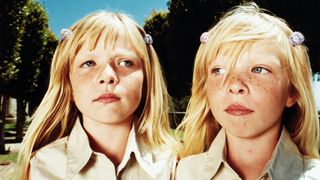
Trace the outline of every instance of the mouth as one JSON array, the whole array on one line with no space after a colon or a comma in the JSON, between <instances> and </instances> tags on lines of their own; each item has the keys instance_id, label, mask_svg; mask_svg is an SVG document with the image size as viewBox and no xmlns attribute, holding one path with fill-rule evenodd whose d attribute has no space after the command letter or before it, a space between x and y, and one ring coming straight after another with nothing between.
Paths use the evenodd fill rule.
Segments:
<instances>
[{"instance_id":1,"label":"mouth","mask_svg":"<svg viewBox=\"0 0 320 180\"><path fill-rule=\"evenodd\" d=\"M241 116L250 114L254 112L254 111L245 107L241 105L236 104L232 104L234 105L231 105L226 109L224 111L229 114L236 116Z\"/></svg>"},{"instance_id":2,"label":"mouth","mask_svg":"<svg viewBox=\"0 0 320 180\"><path fill-rule=\"evenodd\" d=\"M107 104L119 101L120 99L121 98L116 95L111 93L106 93L101 95L98 98L94 99L94 102L98 102Z\"/></svg>"}]
</instances>

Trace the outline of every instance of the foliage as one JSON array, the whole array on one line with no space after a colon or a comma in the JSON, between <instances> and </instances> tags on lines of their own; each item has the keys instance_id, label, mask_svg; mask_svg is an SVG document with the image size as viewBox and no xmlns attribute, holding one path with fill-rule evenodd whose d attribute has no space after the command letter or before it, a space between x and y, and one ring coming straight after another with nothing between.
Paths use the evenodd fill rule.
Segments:
<instances>
[{"instance_id":1,"label":"foliage","mask_svg":"<svg viewBox=\"0 0 320 180\"><path fill-rule=\"evenodd\" d=\"M217 22L219 16L228 9L234 5L239 4L239 1L233 0L226 1L224 0L215 1L209 0L172 0L168 2L169 12L153 12L146 22L144 27L146 31L151 33L154 38L154 46L158 54L165 73L168 84L169 93L176 99L182 98L190 94L189 90L191 86L193 61L199 44L199 38L202 32L206 31L211 26Z\"/></svg>"},{"instance_id":2,"label":"foliage","mask_svg":"<svg viewBox=\"0 0 320 180\"><path fill-rule=\"evenodd\" d=\"M17 67L18 68L17 79L16 79L10 83L12 90L11 92L14 97L23 99L27 98L30 93L34 91L38 84L37 80L40 73L40 65L44 55L45 46L47 42L48 22L48 18L46 13L40 3L36 1L32 1L27 7L27 12L25 28L25 32L22 37L20 54L21 62Z\"/></svg>"},{"instance_id":3,"label":"foliage","mask_svg":"<svg viewBox=\"0 0 320 180\"><path fill-rule=\"evenodd\" d=\"M165 66L166 61L164 61L165 57L170 53L170 49L166 48L169 46L169 41L166 35L169 27L168 19L167 21L168 12L164 11L162 11L158 12L154 11L149 18L148 17L145 23L144 28L146 32L152 35L154 41L153 45L159 57L160 63Z\"/></svg>"},{"instance_id":4,"label":"foliage","mask_svg":"<svg viewBox=\"0 0 320 180\"><path fill-rule=\"evenodd\" d=\"M186 109L190 98L190 96L184 96L186 97L179 98L175 98L173 101L175 106L174 109L177 112L185 112Z\"/></svg>"},{"instance_id":5,"label":"foliage","mask_svg":"<svg viewBox=\"0 0 320 180\"><path fill-rule=\"evenodd\" d=\"M26 8L27 1L23 0L12 1L10 0L5 0L1 3L0 10L0 69L0 82L1 92L8 92L5 88L8 83L12 80L17 79L17 72L19 71L17 66L21 63L20 52L21 47L22 35L24 32L25 17L27 13Z\"/></svg>"},{"instance_id":6,"label":"foliage","mask_svg":"<svg viewBox=\"0 0 320 180\"><path fill-rule=\"evenodd\" d=\"M34 110L40 103L47 89L49 82L51 61L56 47L58 43L58 39L52 31L47 31L46 34L46 43L44 46L43 57L40 62L40 66L39 69L41 70L37 77L37 85L34 90L30 95L28 100L29 102L29 114L32 114Z\"/></svg>"},{"instance_id":7,"label":"foliage","mask_svg":"<svg viewBox=\"0 0 320 180\"><path fill-rule=\"evenodd\" d=\"M46 82L48 77L49 68L53 52L57 41L53 34L48 27L48 18L46 12L42 6L38 1L26 0L11 1L5 0L4 6L1 6L0 11L0 71L0 95L11 96L17 98L17 139L21 141L23 133L23 129L25 122L25 110L27 101L31 101L34 96L35 98L35 93L43 94L43 86L47 86ZM0 149L3 153L4 141L3 136L0 137ZM3 121L1 121L0 134L3 134ZM0 119L5 119L5 112L4 110ZM2 110L7 108L2 106Z\"/></svg>"}]
</instances>

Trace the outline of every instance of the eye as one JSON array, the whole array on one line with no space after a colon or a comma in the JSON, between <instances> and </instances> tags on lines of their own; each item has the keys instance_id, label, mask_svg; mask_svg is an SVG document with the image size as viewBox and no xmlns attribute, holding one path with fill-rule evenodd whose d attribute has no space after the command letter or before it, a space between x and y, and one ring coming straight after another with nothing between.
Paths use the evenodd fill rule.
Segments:
<instances>
[{"instance_id":1,"label":"eye","mask_svg":"<svg viewBox=\"0 0 320 180\"><path fill-rule=\"evenodd\" d=\"M225 70L221 68L214 68L211 70L211 74L218 75L224 74Z\"/></svg>"},{"instance_id":2,"label":"eye","mask_svg":"<svg viewBox=\"0 0 320 180\"><path fill-rule=\"evenodd\" d=\"M125 67L129 67L133 66L133 62L129 60L123 60L119 62L118 65Z\"/></svg>"},{"instance_id":3,"label":"eye","mask_svg":"<svg viewBox=\"0 0 320 180\"><path fill-rule=\"evenodd\" d=\"M269 72L269 70L265 68L261 67L254 67L251 71L251 72L259 74L264 74Z\"/></svg>"},{"instance_id":4,"label":"eye","mask_svg":"<svg viewBox=\"0 0 320 180\"><path fill-rule=\"evenodd\" d=\"M86 68L91 67L96 65L96 64L93 60L89 60L85 62L81 65L81 67Z\"/></svg>"}]
</instances>

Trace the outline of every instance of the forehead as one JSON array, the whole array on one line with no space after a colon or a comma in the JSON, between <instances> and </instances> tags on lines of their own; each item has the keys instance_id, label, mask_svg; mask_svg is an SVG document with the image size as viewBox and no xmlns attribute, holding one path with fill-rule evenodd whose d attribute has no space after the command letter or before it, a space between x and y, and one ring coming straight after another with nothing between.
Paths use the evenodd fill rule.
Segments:
<instances>
[{"instance_id":1,"label":"forehead","mask_svg":"<svg viewBox=\"0 0 320 180\"><path fill-rule=\"evenodd\" d=\"M102 28L101 29L101 30L91 34L91 36L89 36L85 39L84 39L83 43L79 43L76 54L76 57L79 57L80 54L83 55L83 53L89 53L98 50L116 50L118 54L129 54L136 57L141 59L141 57L138 52L131 39L128 32L125 31L124 28L111 28L107 29L106 27Z\"/></svg>"},{"instance_id":2,"label":"forehead","mask_svg":"<svg viewBox=\"0 0 320 180\"><path fill-rule=\"evenodd\" d=\"M129 49L132 51L136 52L136 46L135 48L132 42L126 33L121 30L116 33L105 32L101 32L96 38L92 39L88 38L90 39L85 40L81 47L81 49L85 49L91 51L92 51L98 48L107 49L111 49L113 50L118 48Z\"/></svg>"},{"instance_id":3,"label":"forehead","mask_svg":"<svg viewBox=\"0 0 320 180\"><path fill-rule=\"evenodd\" d=\"M221 61L225 60L238 61L239 59L243 59L246 58L250 60L260 61L265 60L278 60L278 61L282 66L285 62L284 61L285 58L283 53L281 49L278 44L272 41L266 40L259 40L261 41L251 42L244 42L246 41L240 42L235 42L227 43L221 46L218 51L216 57L212 59L213 60L209 63L218 63L215 61Z\"/></svg>"}]
</instances>

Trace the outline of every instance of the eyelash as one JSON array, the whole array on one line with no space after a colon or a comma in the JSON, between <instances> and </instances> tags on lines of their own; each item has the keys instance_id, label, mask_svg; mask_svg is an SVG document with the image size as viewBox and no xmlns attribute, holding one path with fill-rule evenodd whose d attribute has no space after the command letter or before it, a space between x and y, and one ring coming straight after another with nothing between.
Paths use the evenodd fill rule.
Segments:
<instances>
[{"instance_id":1,"label":"eyelash","mask_svg":"<svg viewBox=\"0 0 320 180\"><path fill-rule=\"evenodd\" d=\"M221 68L214 68L211 70L211 74L218 75L222 75L220 74L224 73L224 70Z\"/></svg>"},{"instance_id":2,"label":"eyelash","mask_svg":"<svg viewBox=\"0 0 320 180\"><path fill-rule=\"evenodd\" d=\"M270 72L269 70L263 67L254 67L251 71L251 72L261 74L261 73L264 74ZM254 71L256 70L258 69L261 71L259 72ZM263 72L264 71L266 72Z\"/></svg>"},{"instance_id":3,"label":"eyelash","mask_svg":"<svg viewBox=\"0 0 320 180\"><path fill-rule=\"evenodd\" d=\"M119 62L118 63L119 66L127 67L131 67L135 64L130 60L123 60ZM126 64L123 64L124 63Z\"/></svg>"},{"instance_id":4,"label":"eyelash","mask_svg":"<svg viewBox=\"0 0 320 180\"><path fill-rule=\"evenodd\" d=\"M255 67L253 68L252 68L251 72L254 73L260 74L264 74L270 72L267 68L261 67ZM221 68L214 68L211 70L211 74L217 75L221 75L224 74L225 70ZM259 71L255 71L257 70L259 69Z\"/></svg>"},{"instance_id":5,"label":"eyelash","mask_svg":"<svg viewBox=\"0 0 320 180\"><path fill-rule=\"evenodd\" d=\"M93 60L89 60L85 62L80 66L86 68L91 67L96 65L96 64Z\"/></svg>"}]
</instances>

